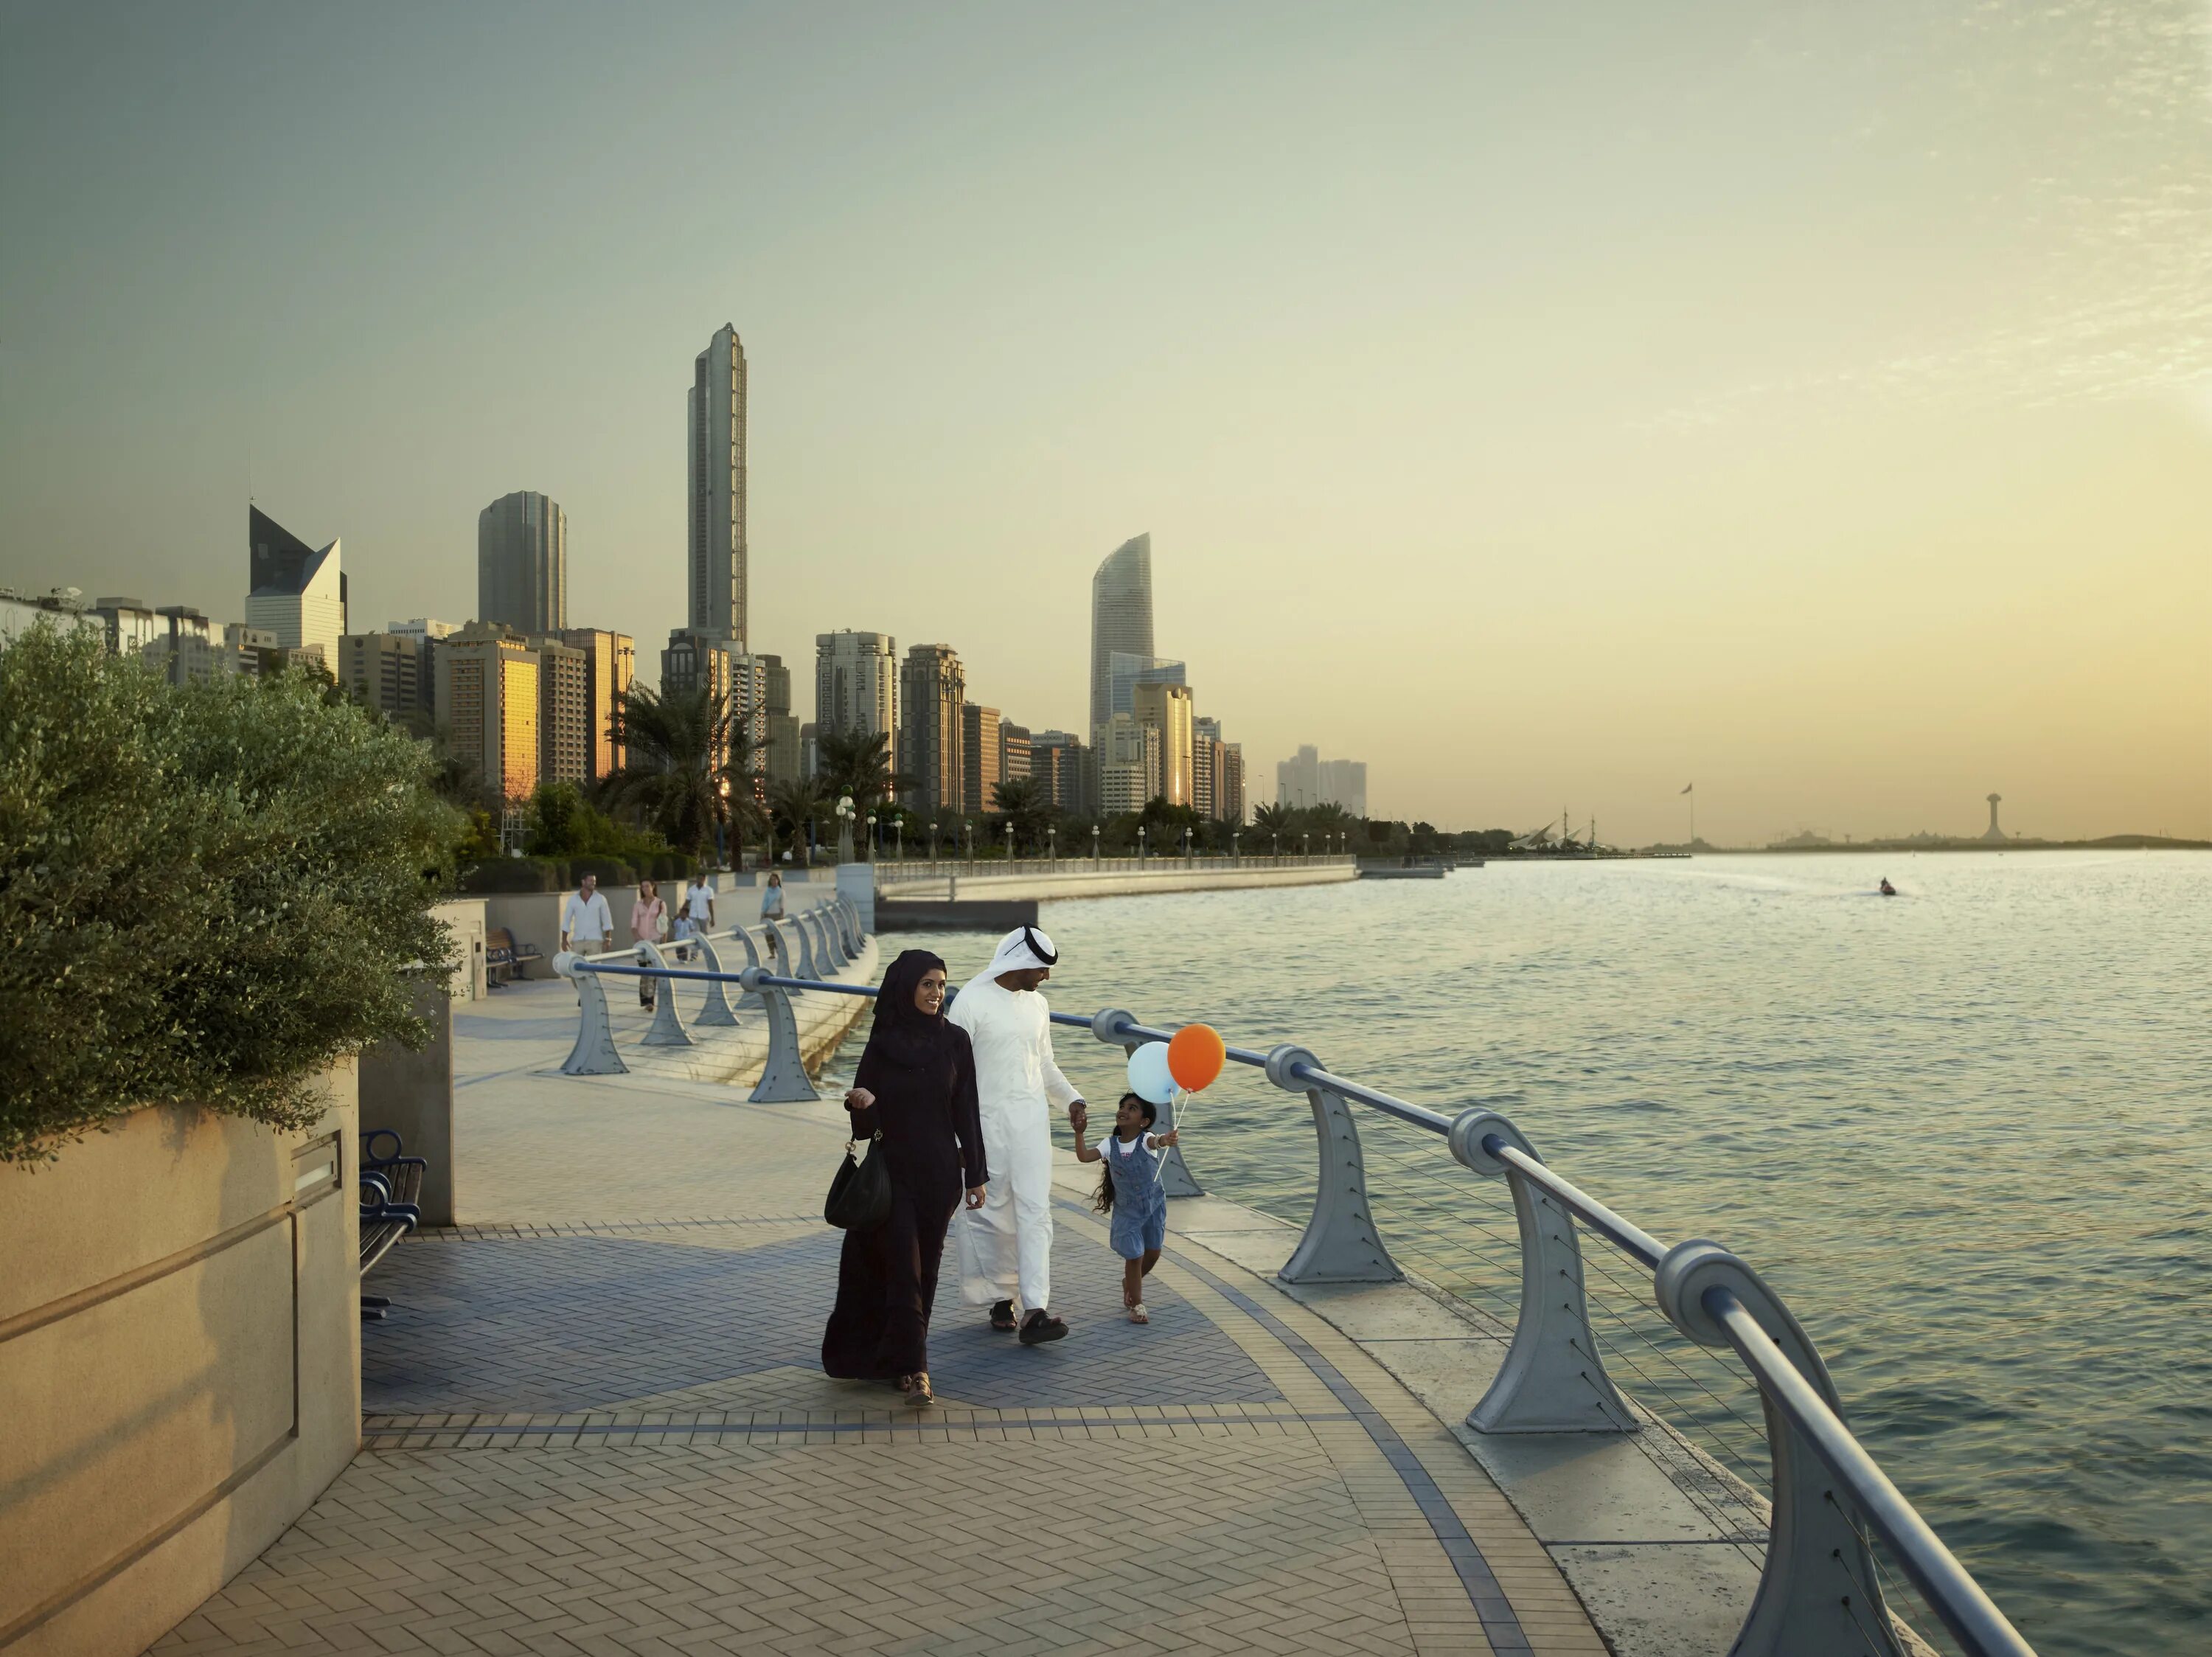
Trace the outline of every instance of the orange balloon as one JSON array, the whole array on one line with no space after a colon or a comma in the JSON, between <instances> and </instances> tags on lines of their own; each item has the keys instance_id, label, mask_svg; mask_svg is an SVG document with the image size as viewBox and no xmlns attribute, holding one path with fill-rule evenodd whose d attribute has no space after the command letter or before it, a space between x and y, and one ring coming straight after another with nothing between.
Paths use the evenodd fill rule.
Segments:
<instances>
[{"instance_id":1,"label":"orange balloon","mask_svg":"<svg viewBox=\"0 0 2212 1657\"><path fill-rule=\"evenodd\" d=\"M1171 1075L1180 1087L1192 1093L1204 1089L1218 1078L1226 1061L1225 1045L1218 1032L1206 1024L1194 1024L1180 1028L1168 1042L1168 1063Z\"/></svg>"}]
</instances>

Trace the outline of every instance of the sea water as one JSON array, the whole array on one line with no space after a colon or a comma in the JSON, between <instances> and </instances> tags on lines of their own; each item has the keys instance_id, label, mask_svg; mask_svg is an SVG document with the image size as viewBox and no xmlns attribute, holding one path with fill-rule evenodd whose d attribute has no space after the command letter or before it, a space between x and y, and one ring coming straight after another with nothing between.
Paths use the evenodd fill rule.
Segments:
<instances>
[{"instance_id":1,"label":"sea water","mask_svg":"<svg viewBox=\"0 0 2212 1657\"><path fill-rule=\"evenodd\" d=\"M1337 1072L1446 1113L1479 1104L1508 1113L1552 1165L1667 1243L1711 1236L1746 1257L1797 1313L1829 1363L1855 1430L2029 1638L2048 1653L2164 1653L2212 1644L2212 853L1997 853L1705 856L1687 861L1493 863L1444 879L1048 904L1042 919L1062 954L1048 992L1060 1012L1125 1006L1147 1022L1209 1021L1242 1046L1297 1041ZM1360 1110L1378 1224L1403 1265L1509 1317L1517 1287L1504 1191L1458 1171L1438 1138ZM1587 1237L1615 1380L1691 1430L1753 1483L1764 1482L1756 1405L1686 1361L1648 1305L1649 1276ZM1187 1159L1208 1189L1302 1221L1313 1192L1314 1138L1305 1103L1236 1068L1189 1107ZM1062 1063L1095 1099L1115 1093L1119 1052L1063 1029ZM981 966L988 940L905 937L947 955L956 984Z\"/></svg>"}]
</instances>

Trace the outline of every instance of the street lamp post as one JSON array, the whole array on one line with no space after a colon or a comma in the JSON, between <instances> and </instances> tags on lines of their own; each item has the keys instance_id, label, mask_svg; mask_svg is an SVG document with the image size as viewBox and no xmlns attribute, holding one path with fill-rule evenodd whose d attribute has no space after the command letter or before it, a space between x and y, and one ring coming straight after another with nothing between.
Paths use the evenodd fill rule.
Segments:
<instances>
[{"instance_id":1,"label":"street lamp post","mask_svg":"<svg viewBox=\"0 0 2212 1657\"><path fill-rule=\"evenodd\" d=\"M903 862L903 813L895 821L895 856L896 861Z\"/></svg>"},{"instance_id":2,"label":"street lamp post","mask_svg":"<svg viewBox=\"0 0 2212 1657\"><path fill-rule=\"evenodd\" d=\"M962 832L965 844L968 862L972 865L975 860L973 823L963 817L962 820Z\"/></svg>"},{"instance_id":3,"label":"street lamp post","mask_svg":"<svg viewBox=\"0 0 2212 1657\"><path fill-rule=\"evenodd\" d=\"M1100 840L1102 827L1095 822L1091 832L1093 842L1093 857L1094 869L1099 867L1101 859Z\"/></svg>"},{"instance_id":4,"label":"street lamp post","mask_svg":"<svg viewBox=\"0 0 2212 1657\"><path fill-rule=\"evenodd\" d=\"M1138 842L1138 860L1140 865L1146 861L1147 833L1146 825L1139 824L1137 833Z\"/></svg>"},{"instance_id":5,"label":"street lamp post","mask_svg":"<svg viewBox=\"0 0 2212 1657\"><path fill-rule=\"evenodd\" d=\"M938 859L938 844L939 831L939 825L933 817L929 825L929 860L933 864Z\"/></svg>"},{"instance_id":6,"label":"street lamp post","mask_svg":"<svg viewBox=\"0 0 2212 1657\"><path fill-rule=\"evenodd\" d=\"M1310 834L1304 834L1301 836L1302 844L1302 859L1310 862Z\"/></svg>"},{"instance_id":7,"label":"street lamp post","mask_svg":"<svg viewBox=\"0 0 2212 1657\"><path fill-rule=\"evenodd\" d=\"M729 868L728 850L726 838L728 819L728 801L731 792L731 780L726 775L717 779L719 801L715 822L716 860L718 867Z\"/></svg>"},{"instance_id":8,"label":"street lamp post","mask_svg":"<svg viewBox=\"0 0 2212 1657\"><path fill-rule=\"evenodd\" d=\"M852 831L855 813L853 801L849 795L842 795L836 802L835 813L838 822L837 860L841 864L853 860L854 853Z\"/></svg>"},{"instance_id":9,"label":"street lamp post","mask_svg":"<svg viewBox=\"0 0 2212 1657\"><path fill-rule=\"evenodd\" d=\"M1047 832L1048 835L1048 865L1056 865L1056 825L1048 824Z\"/></svg>"},{"instance_id":10,"label":"street lamp post","mask_svg":"<svg viewBox=\"0 0 2212 1657\"><path fill-rule=\"evenodd\" d=\"M868 832L866 847L864 856L866 861L874 861L877 846L876 836L878 819L873 812L870 812L866 819Z\"/></svg>"},{"instance_id":11,"label":"street lamp post","mask_svg":"<svg viewBox=\"0 0 2212 1657\"><path fill-rule=\"evenodd\" d=\"M1010 866L1015 859L1016 850L1016 832L1014 822L1010 817L1006 825L1008 843L1008 856Z\"/></svg>"},{"instance_id":12,"label":"street lamp post","mask_svg":"<svg viewBox=\"0 0 2212 1657\"><path fill-rule=\"evenodd\" d=\"M1241 831L1232 831L1232 867L1237 866L1241 862Z\"/></svg>"}]
</instances>

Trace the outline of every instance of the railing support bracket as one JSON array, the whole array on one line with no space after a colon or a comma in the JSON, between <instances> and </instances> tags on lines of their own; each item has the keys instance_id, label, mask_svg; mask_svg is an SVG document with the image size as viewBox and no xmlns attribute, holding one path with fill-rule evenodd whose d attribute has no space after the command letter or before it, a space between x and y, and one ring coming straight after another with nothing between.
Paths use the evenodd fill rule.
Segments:
<instances>
[{"instance_id":1,"label":"railing support bracket","mask_svg":"<svg viewBox=\"0 0 2212 1657\"><path fill-rule=\"evenodd\" d=\"M1304 1093L1312 1109L1318 1146L1318 1175L1316 1201L1307 1227L1293 1254L1276 1276L1287 1283L1349 1283L1398 1282L1403 1279L1373 1222L1364 1182L1364 1160L1357 1128L1346 1100L1331 1090L1310 1084L1297 1073L1300 1068L1323 1069L1310 1051L1286 1043L1270 1051L1264 1067L1269 1081L1286 1091Z\"/></svg>"},{"instance_id":2,"label":"railing support bracket","mask_svg":"<svg viewBox=\"0 0 2212 1657\"><path fill-rule=\"evenodd\" d=\"M1751 1611L1732 1648L1731 1657L1902 1657L1863 1535L1863 1522L1855 1503L1817 1452L1760 1388L1772 1476L1772 1515L1766 1559ZM1796 1319L1747 1264L1717 1243L1694 1239L1668 1250L1654 1275L1658 1307L1681 1334L1701 1345L1726 1349L1732 1343L1702 1301L1716 1288L1730 1292L1840 1419L1840 1402L1825 1364Z\"/></svg>"},{"instance_id":3,"label":"railing support bracket","mask_svg":"<svg viewBox=\"0 0 2212 1657\"><path fill-rule=\"evenodd\" d=\"M573 1075L628 1074L629 1069L620 1056L614 1041L605 992L597 972L574 971L569 965L575 958L566 951L555 957L555 972L572 978L578 991L580 1011L579 1031L571 1053L561 1067L563 1073Z\"/></svg>"},{"instance_id":4,"label":"railing support bracket","mask_svg":"<svg viewBox=\"0 0 2212 1657\"><path fill-rule=\"evenodd\" d=\"M805 1070L793 1012L787 992L781 987L762 984L763 971L749 966L739 974L743 988L761 996L770 1042L760 1079L749 1096L750 1103L805 1102L818 1100L820 1096Z\"/></svg>"}]
</instances>

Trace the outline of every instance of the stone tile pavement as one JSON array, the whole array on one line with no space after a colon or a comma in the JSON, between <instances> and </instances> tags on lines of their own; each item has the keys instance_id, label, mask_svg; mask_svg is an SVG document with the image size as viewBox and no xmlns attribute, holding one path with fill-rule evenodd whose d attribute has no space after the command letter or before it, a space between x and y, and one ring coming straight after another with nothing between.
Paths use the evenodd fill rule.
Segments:
<instances>
[{"instance_id":1,"label":"stone tile pavement","mask_svg":"<svg viewBox=\"0 0 2212 1657\"><path fill-rule=\"evenodd\" d=\"M563 1078L553 1074L573 1033L556 984L501 993L457 1039L462 1228L402 1245L374 1285L396 1302L390 1320L364 1328L365 1439L362 1456L278 1543L153 1648L160 1654L337 1652L676 1654L1386 1653L1601 1653L1604 1648L1551 1559L1444 1423L1358 1343L1227 1253L1173 1234L1141 1329L1119 1318L1119 1270L1069 1158L1054 1266L1068 1340L1024 1350L941 1294L931 1352L943 1406L914 1413L882 1388L827 1380L815 1364L838 1240L813 1217L842 1138L835 1106L749 1106L730 1089L661 1077Z\"/></svg>"}]
</instances>

